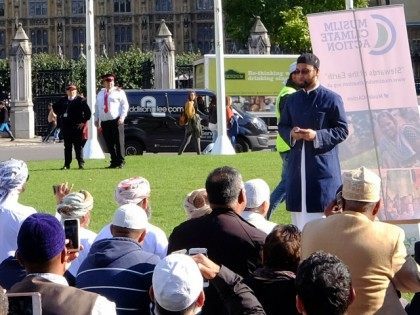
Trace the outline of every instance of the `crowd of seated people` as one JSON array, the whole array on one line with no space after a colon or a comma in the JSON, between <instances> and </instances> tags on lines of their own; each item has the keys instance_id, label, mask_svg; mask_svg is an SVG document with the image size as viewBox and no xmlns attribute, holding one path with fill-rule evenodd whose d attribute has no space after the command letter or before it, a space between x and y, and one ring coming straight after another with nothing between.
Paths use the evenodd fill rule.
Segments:
<instances>
[{"instance_id":1,"label":"crowd of seated people","mask_svg":"<svg viewBox=\"0 0 420 315\"><path fill-rule=\"evenodd\" d=\"M7 313L8 303L4 293L40 292L42 311L46 314L184 314L395 314L407 314L400 300L401 292L420 292L420 266L407 254L404 244L404 231L397 226L377 221L376 217L380 207L380 177L364 167L343 173L342 208L327 212L327 217L307 223L302 232L295 225L278 225L265 219L269 203L269 186L261 178L244 182L239 171L229 166L214 168L203 183L205 187L187 193L184 202L186 220L173 229L168 239L160 228L150 223L150 185L146 178L134 177L122 181L116 186L114 198L118 205L113 216L97 235L88 229L93 209L93 196L85 190L72 193L72 187L66 183L59 185L56 192L57 206L55 216L41 213L17 202L29 177L27 165L22 161L11 160L0 162L0 250L2 254L0 268L0 315ZM64 219L79 219L81 243L79 250L70 250L63 226ZM417 301L406 307L410 314L420 314Z\"/></svg>"}]
</instances>

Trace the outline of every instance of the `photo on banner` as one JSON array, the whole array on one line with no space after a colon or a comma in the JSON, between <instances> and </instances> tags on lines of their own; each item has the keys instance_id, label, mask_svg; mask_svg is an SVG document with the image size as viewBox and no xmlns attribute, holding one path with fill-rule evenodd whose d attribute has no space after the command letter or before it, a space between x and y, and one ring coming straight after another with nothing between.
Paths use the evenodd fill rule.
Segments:
<instances>
[{"instance_id":1,"label":"photo on banner","mask_svg":"<svg viewBox=\"0 0 420 315\"><path fill-rule=\"evenodd\" d=\"M349 127L349 138L339 146L342 170L357 168L363 165L377 171L382 180L382 191L383 207L380 219L390 221L420 221L420 121L403 6L393 5L352 10L329 12L307 15L313 51L321 60L320 71L320 83L341 95L347 115Z\"/></svg>"}]
</instances>

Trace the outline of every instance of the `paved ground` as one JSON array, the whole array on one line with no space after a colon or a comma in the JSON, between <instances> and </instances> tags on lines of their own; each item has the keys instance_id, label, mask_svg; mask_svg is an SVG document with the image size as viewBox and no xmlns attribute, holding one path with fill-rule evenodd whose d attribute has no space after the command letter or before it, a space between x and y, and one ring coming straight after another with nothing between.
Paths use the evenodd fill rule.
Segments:
<instances>
[{"instance_id":1,"label":"paved ground","mask_svg":"<svg viewBox=\"0 0 420 315\"><path fill-rule=\"evenodd\" d=\"M11 142L9 138L0 138L0 161L12 158L20 159L25 161L34 160L41 160L62 159L64 154L63 151L63 143L42 143L41 137L37 137L32 139L17 139Z\"/></svg>"},{"instance_id":2,"label":"paved ground","mask_svg":"<svg viewBox=\"0 0 420 315\"><path fill-rule=\"evenodd\" d=\"M0 148L9 147L25 146L38 145L43 144L41 138L42 137L36 137L32 139L15 139L15 141L10 141L10 138L1 137L0 140Z\"/></svg>"},{"instance_id":3,"label":"paved ground","mask_svg":"<svg viewBox=\"0 0 420 315\"><path fill-rule=\"evenodd\" d=\"M47 143L42 143L41 137L36 137L32 139L17 139L14 141L10 141L10 138L0 138L0 162L11 158L20 159L25 161L36 160L52 160L63 159L64 153L63 151L64 149L63 143L55 143L51 142ZM269 149L270 150L273 148L275 143L275 138L270 136ZM173 153L163 153L166 154L175 154Z\"/></svg>"}]
</instances>

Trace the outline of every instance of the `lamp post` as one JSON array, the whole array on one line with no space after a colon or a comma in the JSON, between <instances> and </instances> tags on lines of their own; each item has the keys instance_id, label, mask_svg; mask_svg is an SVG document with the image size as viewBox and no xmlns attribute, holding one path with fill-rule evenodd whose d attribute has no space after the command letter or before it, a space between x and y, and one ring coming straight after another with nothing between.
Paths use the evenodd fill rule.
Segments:
<instances>
[{"instance_id":1,"label":"lamp post","mask_svg":"<svg viewBox=\"0 0 420 315\"><path fill-rule=\"evenodd\" d=\"M95 55L94 25L94 17L93 0L86 0L86 53L87 75L86 79L87 95L87 101L93 114L95 110L96 94L96 78ZM97 137L97 130L94 124L94 119L93 117L88 121L89 133L89 138L84 147L84 156L89 159L104 159L104 154L99 144Z\"/></svg>"},{"instance_id":2,"label":"lamp post","mask_svg":"<svg viewBox=\"0 0 420 315\"><path fill-rule=\"evenodd\" d=\"M215 31L215 41L216 63L216 72L217 94L217 128L218 136L212 149L211 154L218 155L234 155L235 151L227 135L226 118L225 93L224 63L224 45L221 0L214 0L214 9Z\"/></svg>"}]
</instances>

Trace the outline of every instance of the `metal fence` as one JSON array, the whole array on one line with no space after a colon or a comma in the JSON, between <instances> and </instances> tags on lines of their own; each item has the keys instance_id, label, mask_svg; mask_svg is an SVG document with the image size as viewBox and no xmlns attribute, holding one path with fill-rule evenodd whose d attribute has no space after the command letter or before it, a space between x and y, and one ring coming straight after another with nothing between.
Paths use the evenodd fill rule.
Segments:
<instances>
[{"instance_id":1,"label":"metal fence","mask_svg":"<svg viewBox=\"0 0 420 315\"><path fill-rule=\"evenodd\" d=\"M37 72L33 79L33 98L35 122L35 135L44 135L48 127L48 103L55 103L59 98L63 96L67 84L71 82L72 72L70 69L58 69L56 70L42 70Z\"/></svg>"}]
</instances>

